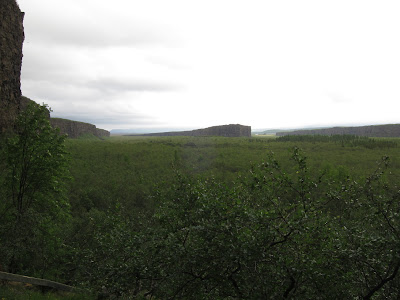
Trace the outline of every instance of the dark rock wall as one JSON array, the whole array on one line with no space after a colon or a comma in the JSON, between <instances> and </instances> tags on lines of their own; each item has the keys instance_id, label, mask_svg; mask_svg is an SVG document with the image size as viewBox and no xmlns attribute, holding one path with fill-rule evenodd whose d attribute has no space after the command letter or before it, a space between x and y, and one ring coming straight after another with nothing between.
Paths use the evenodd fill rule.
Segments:
<instances>
[{"instance_id":1,"label":"dark rock wall","mask_svg":"<svg viewBox=\"0 0 400 300\"><path fill-rule=\"evenodd\" d=\"M363 126L357 127L336 127L323 129L307 130L301 130L289 132L280 132L276 133L277 136L290 135L341 135L345 134L352 135L372 137L400 137L400 124L390 124L386 125Z\"/></svg>"},{"instance_id":2,"label":"dark rock wall","mask_svg":"<svg viewBox=\"0 0 400 300\"><path fill-rule=\"evenodd\" d=\"M106 137L110 137L110 132L106 130L102 129L96 128L96 132L95 136L99 137L100 138Z\"/></svg>"},{"instance_id":3,"label":"dark rock wall","mask_svg":"<svg viewBox=\"0 0 400 300\"><path fill-rule=\"evenodd\" d=\"M60 128L60 134L67 134L69 138L77 138L85 134L92 134L97 137L101 138L111 136L109 131L101 129L95 127L97 126L87 123L74 121L65 119L57 118L51 118L50 115L50 110L48 117L52 126ZM22 112L31 102L38 105L36 102L24 96L21 97L20 108Z\"/></svg>"},{"instance_id":4,"label":"dark rock wall","mask_svg":"<svg viewBox=\"0 0 400 300\"><path fill-rule=\"evenodd\" d=\"M83 135L87 134L91 134L95 136L100 138L109 137L111 133L106 130L96 128L96 126L92 124L80 122L64 119L54 118L50 118L50 122L53 127L58 127L61 134L67 134L69 138L77 138Z\"/></svg>"},{"instance_id":5,"label":"dark rock wall","mask_svg":"<svg viewBox=\"0 0 400 300\"><path fill-rule=\"evenodd\" d=\"M140 136L213 136L236 137L251 137L251 126L247 126L236 124L231 124L229 125L225 125L209 127L204 129L200 129L191 131L169 132L162 133L158 133L144 134Z\"/></svg>"},{"instance_id":6,"label":"dark rock wall","mask_svg":"<svg viewBox=\"0 0 400 300\"><path fill-rule=\"evenodd\" d=\"M24 39L23 19L24 15L20 10L15 0L0 0L0 134L13 127L13 122L19 111L19 104L21 95L20 82L22 59L22 47Z\"/></svg>"},{"instance_id":7,"label":"dark rock wall","mask_svg":"<svg viewBox=\"0 0 400 300\"><path fill-rule=\"evenodd\" d=\"M23 57L22 49L24 38L24 30L23 25L24 13L21 12L17 3L15 0L0 0L0 134L1 134L13 128L14 121L19 112L25 108L31 100L21 96L20 80L21 76L22 57ZM99 137L106 137L110 135L108 131L96 128L94 125L66 120L55 119L51 119L52 126L60 127L61 133L65 133L74 138L78 137L83 134L92 134Z\"/></svg>"}]
</instances>

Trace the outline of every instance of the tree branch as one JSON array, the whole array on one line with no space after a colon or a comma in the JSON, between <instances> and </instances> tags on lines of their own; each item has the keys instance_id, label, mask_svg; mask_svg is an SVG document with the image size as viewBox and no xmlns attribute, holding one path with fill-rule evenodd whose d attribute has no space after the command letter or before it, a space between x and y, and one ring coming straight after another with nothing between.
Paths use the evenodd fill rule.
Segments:
<instances>
[{"instance_id":1,"label":"tree branch","mask_svg":"<svg viewBox=\"0 0 400 300\"><path fill-rule=\"evenodd\" d=\"M400 268L400 260L396 265L391 275L390 276L383 279L373 288L371 289L367 295L362 298L364 299L369 299L378 291L387 283L395 278ZM389 271L388 269L388 271L387 274Z\"/></svg>"}]
</instances>

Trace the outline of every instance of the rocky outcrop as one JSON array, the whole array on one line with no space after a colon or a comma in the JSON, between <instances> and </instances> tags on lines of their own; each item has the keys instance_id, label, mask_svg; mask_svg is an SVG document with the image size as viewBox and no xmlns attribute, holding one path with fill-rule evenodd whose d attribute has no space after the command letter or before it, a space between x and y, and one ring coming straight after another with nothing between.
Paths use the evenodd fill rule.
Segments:
<instances>
[{"instance_id":1,"label":"rocky outcrop","mask_svg":"<svg viewBox=\"0 0 400 300\"><path fill-rule=\"evenodd\" d=\"M58 127L61 134L67 134L69 138L77 138L83 135L92 135L100 138L109 137L111 132L101 129L95 127L97 126L87 123L81 122L64 119L58 118L51 118L50 115L50 110L48 116L52 127ZM21 112L31 103L38 105L36 102L22 95L20 104Z\"/></svg>"},{"instance_id":2,"label":"rocky outcrop","mask_svg":"<svg viewBox=\"0 0 400 300\"><path fill-rule=\"evenodd\" d=\"M96 128L96 126L92 124L81 122L58 118L50 118L50 122L53 127L58 127L61 134L67 134L69 138L78 138L84 135L92 135L100 138L109 137L111 132L102 129Z\"/></svg>"},{"instance_id":3,"label":"rocky outcrop","mask_svg":"<svg viewBox=\"0 0 400 300\"><path fill-rule=\"evenodd\" d=\"M276 134L277 136L292 135L352 135L372 137L400 137L400 124L388 124L386 125L374 125L370 126L348 127L337 127L321 129L307 130L300 130L288 132L277 132Z\"/></svg>"},{"instance_id":4,"label":"rocky outcrop","mask_svg":"<svg viewBox=\"0 0 400 300\"><path fill-rule=\"evenodd\" d=\"M19 112L20 100L21 95L20 82L22 59L22 47L24 39L23 19L25 15L20 10L15 0L1 0L0 3L0 134L12 128L15 119Z\"/></svg>"},{"instance_id":5,"label":"rocky outcrop","mask_svg":"<svg viewBox=\"0 0 400 300\"><path fill-rule=\"evenodd\" d=\"M20 80L21 76L22 56L23 58L22 49L24 38L24 30L23 25L24 13L21 12L17 3L15 0L0 0L0 134L1 134L13 128L14 121L19 112L25 108L31 100L21 96ZM83 134L92 134L98 137L106 137L110 135L108 131L96 128L95 125L67 120L55 119L51 119L51 124L60 128L61 133L65 133L74 138L81 136Z\"/></svg>"},{"instance_id":6,"label":"rocky outcrop","mask_svg":"<svg viewBox=\"0 0 400 300\"><path fill-rule=\"evenodd\" d=\"M170 132L158 133L154 133L139 135L142 136L213 136L236 137L251 137L251 126L247 126L236 124L232 124L228 125L225 125L209 127L208 128L189 131Z\"/></svg>"}]
</instances>

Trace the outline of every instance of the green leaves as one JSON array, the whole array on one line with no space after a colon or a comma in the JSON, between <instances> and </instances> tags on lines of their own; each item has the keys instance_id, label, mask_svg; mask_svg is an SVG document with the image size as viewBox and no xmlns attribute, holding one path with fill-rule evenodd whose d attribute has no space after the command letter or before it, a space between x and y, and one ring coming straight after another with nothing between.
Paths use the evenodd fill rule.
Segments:
<instances>
[{"instance_id":1,"label":"green leaves","mask_svg":"<svg viewBox=\"0 0 400 300\"><path fill-rule=\"evenodd\" d=\"M158 236L156 244L146 249L156 260L149 260L147 266L155 272L154 277L159 279L152 285L152 296L168 298L248 298L345 299L370 295L389 295L394 286L398 268L394 241L399 241L395 234L397 230L392 213L387 210L392 191L380 183L381 171L377 171L362 184L347 178L340 184L330 184L330 179L316 173L312 179L307 168L306 158L298 148L294 148L292 158L296 170L289 175L281 169L280 164L271 157L266 162L251 170L250 176L229 188L211 180L193 182L184 178L178 186L172 188L175 192L167 195L162 199L155 222L148 235ZM340 210L335 209L335 205L342 206Z\"/></svg>"},{"instance_id":2,"label":"green leaves","mask_svg":"<svg viewBox=\"0 0 400 300\"><path fill-rule=\"evenodd\" d=\"M87 246L81 253L83 269L90 285L98 288L103 287L115 294L133 297L145 296L166 299L335 299L377 298L396 299L400 288L398 273L400 263L400 223L399 219L400 203L399 189L384 182L384 172L389 162L385 157L370 177L357 179L328 172L310 169L304 154L299 148L294 148L289 161L277 161L272 154L267 160L229 184L223 184L214 178L196 179L179 174L173 184L167 189L158 190L152 198L156 206L154 213L127 218L122 205L106 213L90 210L89 215L93 216L93 230Z\"/></svg>"},{"instance_id":3,"label":"green leaves","mask_svg":"<svg viewBox=\"0 0 400 300\"><path fill-rule=\"evenodd\" d=\"M65 182L68 178L68 163L64 146L65 137L60 135L58 130L52 128L48 120L49 114L47 106L31 103L19 116L16 123L16 134L10 137L6 142L2 156L4 160L5 166L3 181L3 196L0 214L4 216L0 223L0 250L3 254L1 263L11 271L34 270L39 267L45 272L49 260L47 250L54 249L54 236L60 234L58 225L68 220L69 204L65 196Z\"/></svg>"}]
</instances>

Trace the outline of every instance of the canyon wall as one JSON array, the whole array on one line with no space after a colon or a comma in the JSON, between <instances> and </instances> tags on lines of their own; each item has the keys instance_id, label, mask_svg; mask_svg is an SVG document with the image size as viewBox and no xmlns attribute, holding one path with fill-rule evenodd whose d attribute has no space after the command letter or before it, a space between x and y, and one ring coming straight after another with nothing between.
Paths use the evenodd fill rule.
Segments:
<instances>
[{"instance_id":1,"label":"canyon wall","mask_svg":"<svg viewBox=\"0 0 400 300\"><path fill-rule=\"evenodd\" d=\"M170 132L158 133L143 134L139 136L213 136L236 137L251 137L251 126L247 126L236 124L228 124L230 125L225 125L209 127L208 128L189 131Z\"/></svg>"},{"instance_id":2,"label":"canyon wall","mask_svg":"<svg viewBox=\"0 0 400 300\"><path fill-rule=\"evenodd\" d=\"M15 119L19 112L21 92L20 83L22 60L22 47L24 39L23 19L25 15L20 10L15 0L0 0L0 134L12 128Z\"/></svg>"},{"instance_id":3,"label":"canyon wall","mask_svg":"<svg viewBox=\"0 0 400 300\"><path fill-rule=\"evenodd\" d=\"M400 137L400 124L388 124L386 125L373 125L369 126L349 127L337 127L321 129L307 130L300 130L288 132L277 132L276 134L277 136L292 135L345 135L343 134L352 135L372 137Z\"/></svg>"},{"instance_id":4,"label":"canyon wall","mask_svg":"<svg viewBox=\"0 0 400 300\"><path fill-rule=\"evenodd\" d=\"M102 129L96 128L96 126L92 124L81 122L58 118L51 118L49 111L48 117L53 128L54 127L58 127L61 134L67 134L69 138L77 138L83 136L81 135L86 135L90 134L100 138L109 137L111 132ZM20 104L21 112L27 107L29 103L33 103L38 105L36 102L22 95Z\"/></svg>"},{"instance_id":5,"label":"canyon wall","mask_svg":"<svg viewBox=\"0 0 400 300\"><path fill-rule=\"evenodd\" d=\"M96 128L96 126L92 124L81 122L57 118L50 118L50 122L53 127L58 127L61 134L67 134L69 138L79 138L80 136L90 134L97 137L102 138L110 136L110 132L102 129Z\"/></svg>"}]
</instances>

